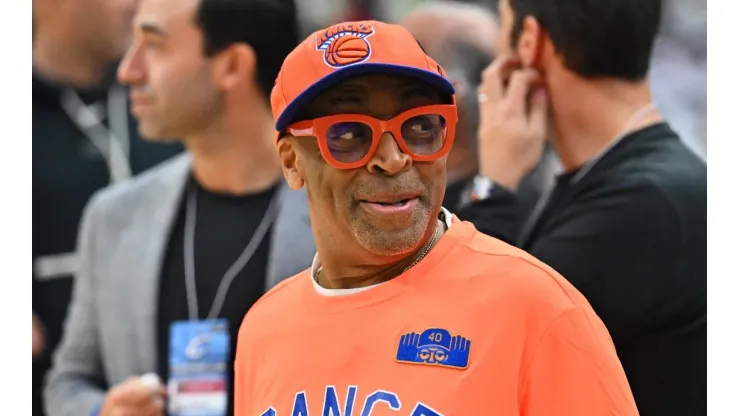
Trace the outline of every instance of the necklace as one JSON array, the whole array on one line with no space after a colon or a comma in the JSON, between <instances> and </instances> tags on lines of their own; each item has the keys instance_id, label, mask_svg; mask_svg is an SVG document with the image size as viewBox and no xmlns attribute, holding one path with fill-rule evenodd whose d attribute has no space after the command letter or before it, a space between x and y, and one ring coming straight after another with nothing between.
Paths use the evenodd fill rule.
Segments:
<instances>
[{"instance_id":1,"label":"necklace","mask_svg":"<svg viewBox=\"0 0 740 416\"><path fill-rule=\"evenodd\" d=\"M439 227L435 227L435 230L433 236L425 246L425 247L421 254L409 265L403 269L402 273L405 272L420 262L428 253L436 241L438 237L439 233Z\"/></svg>"},{"instance_id":2,"label":"necklace","mask_svg":"<svg viewBox=\"0 0 740 416\"><path fill-rule=\"evenodd\" d=\"M404 268L401 273L404 273L417 264L426 256L433 246L437 240L439 236L439 227L435 227L434 233L432 237L425 245L420 255L409 265ZM323 270L323 266L319 266L315 274L314 280L319 284L319 278ZM390 271L394 270L397 266L388 270Z\"/></svg>"}]
</instances>

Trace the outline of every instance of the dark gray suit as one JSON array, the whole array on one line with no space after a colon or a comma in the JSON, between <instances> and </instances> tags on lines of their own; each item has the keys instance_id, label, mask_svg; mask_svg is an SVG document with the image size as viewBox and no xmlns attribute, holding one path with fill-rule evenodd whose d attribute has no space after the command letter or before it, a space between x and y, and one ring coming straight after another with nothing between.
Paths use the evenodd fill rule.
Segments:
<instances>
[{"instance_id":1,"label":"dark gray suit","mask_svg":"<svg viewBox=\"0 0 740 416\"><path fill-rule=\"evenodd\" d=\"M64 337L56 353L44 393L47 416L87 416L102 401L105 394L104 386L113 386L132 376L156 371L156 308L159 274L170 230L178 210L191 165L191 156L185 153L129 181L101 191L92 198L83 217L78 245L79 265L72 302L65 326ZM266 288L309 267L315 251L305 191L292 191L284 184L278 191L280 206L274 227L266 279Z\"/></svg>"}]
</instances>

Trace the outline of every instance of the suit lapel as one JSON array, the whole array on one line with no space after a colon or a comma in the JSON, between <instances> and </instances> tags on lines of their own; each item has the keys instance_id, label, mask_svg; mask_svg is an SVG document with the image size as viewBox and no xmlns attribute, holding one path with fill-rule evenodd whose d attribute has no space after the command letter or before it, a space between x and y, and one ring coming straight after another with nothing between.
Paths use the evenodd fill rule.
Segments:
<instances>
[{"instance_id":1,"label":"suit lapel","mask_svg":"<svg viewBox=\"0 0 740 416\"><path fill-rule=\"evenodd\" d=\"M156 320L160 275L163 259L170 234L181 201L191 162L188 154L180 157L157 177L154 186L150 187L141 203L139 212L142 217L139 244L135 250L140 255L132 257L134 274L130 276L133 283L131 290L135 295L130 298L130 307L136 315L136 324L137 344L142 371L157 371L156 353L156 330L168 330L168 328L156 328Z\"/></svg>"},{"instance_id":2,"label":"suit lapel","mask_svg":"<svg viewBox=\"0 0 740 416\"><path fill-rule=\"evenodd\" d=\"M138 223L136 247L132 247L131 268L131 296L129 300L129 307L137 317L134 321L140 373L157 371L157 331L169 328L156 328L159 283L162 264L172 227L179 209L191 164L190 155L179 157L157 177L154 186L149 187L140 201L137 211L142 219ZM315 252L305 190L293 191L286 184L279 188L279 206L276 221L271 234L271 245L266 276L266 289L271 288L282 280L295 274L308 267Z\"/></svg>"},{"instance_id":3,"label":"suit lapel","mask_svg":"<svg viewBox=\"0 0 740 416\"><path fill-rule=\"evenodd\" d=\"M315 247L308 209L308 203L305 189L295 191L290 189L287 184L283 184L278 191L280 200L280 204L278 213L271 237L271 244L266 277L266 289L270 289L282 280L296 274L310 266L315 251Z\"/></svg>"}]
</instances>

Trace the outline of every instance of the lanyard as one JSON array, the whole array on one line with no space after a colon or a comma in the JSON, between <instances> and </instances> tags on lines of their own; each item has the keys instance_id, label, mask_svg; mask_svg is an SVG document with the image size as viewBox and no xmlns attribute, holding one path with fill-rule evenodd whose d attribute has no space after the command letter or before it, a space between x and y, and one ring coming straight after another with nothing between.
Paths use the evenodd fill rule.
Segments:
<instances>
[{"instance_id":1,"label":"lanyard","mask_svg":"<svg viewBox=\"0 0 740 416\"><path fill-rule=\"evenodd\" d=\"M655 110L655 102L650 102L634 112L617 135L601 150L599 154L586 163L569 181L570 186L577 184L594 166L628 134L632 127L632 125ZM539 198L532 212L528 218L523 228L518 242L520 247L525 243L546 206L551 197L554 188L554 184Z\"/></svg>"},{"instance_id":2,"label":"lanyard","mask_svg":"<svg viewBox=\"0 0 740 416\"><path fill-rule=\"evenodd\" d=\"M68 89L61 96L60 105L74 124L80 129L99 151L106 161L111 183L117 183L131 177L131 169L129 163L129 155L130 139L128 129L128 112L125 92L122 88L115 86L108 91L107 113L102 115L99 114L95 105L87 106L75 91ZM103 122L107 115L110 129Z\"/></svg>"},{"instance_id":3,"label":"lanyard","mask_svg":"<svg viewBox=\"0 0 740 416\"><path fill-rule=\"evenodd\" d=\"M131 171L129 163L129 148L130 144L127 101L125 90L117 85L109 89L106 112L101 114L100 104L86 105L77 93L73 89L68 89L62 93L60 100L60 106L75 125L92 143L105 159L109 174L109 182L114 184L131 177ZM38 257L33 263L34 273L37 278L46 280L66 277L75 273L78 267L78 258L75 252L71 252ZM109 129L102 121L108 117Z\"/></svg>"},{"instance_id":4,"label":"lanyard","mask_svg":"<svg viewBox=\"0 0 740 416\"><path fill-rule=\"evenodd\" d=\"M277 216L279 205L279 190L276 189L266 212L246 247L235 261L227 270L221 279L212 306L205 319L215 319L221 311L229 288L234 279L247 264L263 240L267 232ZM184 237L185 278L189 319L198 321L199 315L195 274L195 255L194 251L195 239L195 231L197 219L197 187L191 186L188 191L186 210L186 219Z\"/></svg>"}]
</instances>

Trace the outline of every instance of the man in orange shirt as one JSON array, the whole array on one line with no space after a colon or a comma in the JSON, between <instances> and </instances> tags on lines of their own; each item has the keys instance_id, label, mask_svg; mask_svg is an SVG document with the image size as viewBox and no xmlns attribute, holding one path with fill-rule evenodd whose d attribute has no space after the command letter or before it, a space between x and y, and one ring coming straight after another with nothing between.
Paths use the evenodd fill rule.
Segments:
<instances>
[{"instance_id":1,"label":"man in orange shirt","mask_svg":"<svg viewBox=\"0 0 740 416\"><path fill-rule=\"evenodd\" d=\"M312 268L281 283L256 303L247 315L240 330L235 363L235 411L237 416L528 415L566 416L637 415L636 407L608 332L582 295L556 272L526 253L476 231L472 225L458 220L441 207L445 186L445 157L453 142L457 119L454 90L443 71L404 28L375 21L342 23L314 33L286 58L271 97L278 135L278 148L286 180L295 189L306 186L318 252Z\"/></svg>"}]
</instances>

